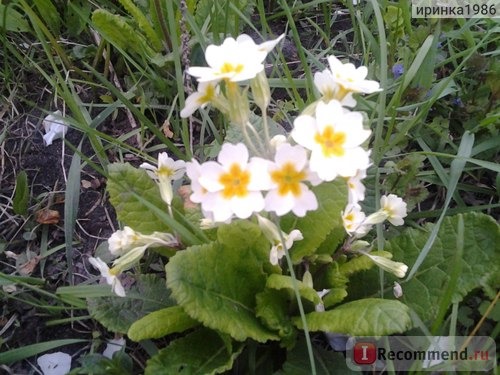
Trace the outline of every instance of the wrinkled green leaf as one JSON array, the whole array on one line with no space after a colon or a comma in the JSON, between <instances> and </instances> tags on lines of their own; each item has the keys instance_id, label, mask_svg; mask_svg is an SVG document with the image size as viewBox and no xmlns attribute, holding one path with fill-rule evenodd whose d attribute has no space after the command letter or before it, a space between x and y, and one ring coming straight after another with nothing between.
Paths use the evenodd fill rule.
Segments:
<instances>
[{"instance_id":1,"label":"wrinkled green leaf","mask_svg":"<svg viewBox=\"0 0 500 375\"><path fill-rule=\"evenodd\" d=\"M161 350L157 354L147 361L147 365L145 371L145 375L171 374L217 374L231 369L233 365L234 359L238 356L244 346L240 344L235 348L214 331L203 328L174 341L167 347Z\"/></svg>"},{"instance_id":2,"label":"wrinkled green leaf","mask_svg":"<svg viewBox=\"0 0 500 375\"><path fill-rule=\"evenodd\" d=\"M139 232L147 234L151 233L155 231L164 232L168 230L166 224L137 197L133 193L166 212L168 211L166 203L163 202L157 184L149 177L144 169L138 169L133 167L129 164L117 163L108 165L109 178L107 186L110 196L110 201L113 205L117 213L118 220Z\"/></svg>"},{"instance_id":3,"label":"wrinkled green leaf","mask_svg":"<svg viewBox=\"0 0 500 375\"><path fill-rule=\"evenodd\" d=\"M264 323L270 329L278 332L282 342L285 346L293 346L297 332L290 319L288 312L290 301L288 298L287 294L277 290L267 289L256 295L257 304L256 307L256 314Z\"/></svg>"},{"instance_id":4,"label":"wrinkled green leaf","mask_svg":"<svg viewBox=\"0 0 500 375\"><path fill-rule=\"evenodd\" d=\"M404 332L411 328L412 323L409 313L409 307L398 301L373 298L368 298L347 303L324 312L313 312L306 315L307 324L310 331L336 332L356 336L381 336ZM297 327L302 328L301 317L296 317L292 320Z\"/></svg>"},{"instance_id":5,"label":"wrinkled green leaf","mask_svg":"<svg viewBox=\"0 0 500 375\"><path fill-rule=\"evenodd\" d=\"M317 375L344 375L353 374L353 371L347 367L345 359L341 353L330 351L316 345L313 345L313 352ZM287 359L279 372L275 373L275 375L310 375L311 371L309 358L305 339L303 337L293 349L287 352Z\"/></svg>"},{"instance_id":6,"label":"wrinkled green leaf","mask_svg":"<svg viewBox=\"0 0 500 375\"><path fill-rule=\"evenodd\" d=\"M103 9L96 9L92 15L92 21L95 27L106 39L119 48L125 51L132 51L142 56L146 56L151 57L155 55L155 51L150 48L146 39L142 34L136 32L134 28L128 24L124 18L118 15L115 15Z\"/></svg>"},{"instance_id":7,"label":"wrinkled green leaf","mask_svg":"<svg viewBox=\"0 0 500 375\"><path fill-rule=\"evenodd\" d=\"M417 312L423 321L432 321L436 315L450 279L451 269L454 265L458 219L458 215L444 218L434 243L427 256L417 272L410 281L400 281L404 294L402 300ZM464 249L460 275L457 281L457 286L452 298L452 302L459 302L472 290L481 286L485 287L487 292L500 284L499 275L500 227L490 216L478 213L463 214L464 228ZM386 243L386 249L394 254L394 258L409 265L413 264L424 246L431 231L433 224L429 224L425 231L409 228L403 234L392 239Z\"/></svg>"},{"instance_id":8,"label":"wrinkled green leaf","mask_svg":"<svg viewBox=\"0 0 500 375\"><path fill-rule=\"evenodd\" d=\"M173 306L167 308L152 312L133 323L129 329L127 334L130 339L137 342L143 340L160 338L174 332L182 332L199 324L200 323L188 316L180 306Z\"/></svg>"},{"instance_id":9,"label":"wrinkled green leaf","mask_svg":"<svg viewBox=\"0 0 500 375\"><path fill-rule=\"evenodd\" d=\"M262 234L258 226L246 221L240 221L220 227L218 231L218 240L209 244L191 247L178 253L172 257L166 267L167 285L172 291L172 295L184 309L186 313L206 326L227 333L237 340L243 341L249 338L262 342L279 338L264 326L255 315L255 296L264 289L266 281L266 275L262 270L268 262L269 243Z\"/></svg>"},{"instance_id":10,"label":"wrinkled green leaf","mask_svg":"<svg viewBox=\"0 0 500 375\"><path fill-rule=\"evenodd\" d=\"M268 277L266 284L266 287L272 289L280 290L281 289L285 289L291 292L295 291L294 290L292 277L284 275L273 274ZM315 290L299 280L296 281L300 296L314 303L315 305L320 303L321 300Z\"/></svg>"},{"instance_id":11,"label":"wrinkled green leaf","mask_svg":"<svg viewBox=\"0 0 500 375\"><path fill-rule=\"evenodd\" d=\"M345 207L347 200L347 191L346 182L342 178L329 183L323 183L311 189L315 194L319 203L319 208L315 211L309 212L305 217L296 219L290 215L283 219L282 226L284 230L288 232L293 229L298 229L302 232L304 239L300 241L295 242L290 251L291 256L294 263L298 263L305 257L311 256L316 253L319 246L328 238L331 253L335 252L336 247L345 236L345 231L336 231L337 235L328 237L329 235L334 229L342 227L341 212Z\"/></svg>"},{"instance_id":12,"label":"wrinkled green leaf","mask_svg":"<svg viewBox=\"0 0 500 375\"><path fill-rule=\"evenodd\" d=\"M27 175L24 170L18 173L16 177L16 182L15 191L13 199L13 209L15 213L19 215L23 215L27 213L28 208L29 196L29 189Z\"/></svg>"},{"instance_id":13,"label":"wrinkled green leaf","mask_svg":"<svg viewBox=\"0 0 500 375\"><path fill-rule=\"evenodd\" d=\"M134 322L152 312L171 306L175 304L170 298L170 294L165 287L164 280L154 275L140 275L131 289L127 291L127 297L113 297L91 298L87 299L89 314L111 332L126 333Z\"/></svg>"},{"instance_id":14,"label":"wrinkled green leaf","mask_svg":"<svg viewBox=\"0 0 500 375\"><path fill-rule=\"evenodd\" d=\"M150 22L141 10L134 4L132 0L120 0L120 2L127 11L134 19L147 38L148 42L151 44L155 51L162 51L162 43L157 33Z\"/></svg>"}]
</instances>

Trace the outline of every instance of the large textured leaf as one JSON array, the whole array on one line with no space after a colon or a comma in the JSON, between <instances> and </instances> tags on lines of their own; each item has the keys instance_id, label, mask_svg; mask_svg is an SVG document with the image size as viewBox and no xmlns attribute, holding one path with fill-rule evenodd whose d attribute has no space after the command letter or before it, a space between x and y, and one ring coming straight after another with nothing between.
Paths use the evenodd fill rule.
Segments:
<instances>
[{"instance_id":1,"label":"large textured leaf","mask_svg":"<svg viewBox=\"0 0 500 375\"><path fill-rule=\"evenodd\" d=\"M151 57L155 55L155 53L148 45L146 39L131 26L126 21L123 17L113 14L103 9L96 9L92 15L92 21L97 30L108 40L122 50L135 52L140 55L144 55Z\"/></svg>"},{"instance_id":2,"label":"large textured leaf","mask_svg":"<svg viewBox=\"0 0 500 375\"><path fill-rule=\"evenodd\" d=\"M237 340L243 340L250 338L262 342L272 339L278 339L277 335L269 331L258 319L255 315L255 296L265 288L266 276L263 269L268 262L269 243L262 234L258 226L246 221L240 221L218 228L218 240L210 244L191 247L178 253L172 257L166 267L167 285L172 291L172 295L177 301L192 318L202 322L206 326L227 333Z\"/></svg>"},{"instance_id":3,"label":"large textured leaf","mask_svg":"<svg viewBox=\"0 0 500 375\"><path fill-rule=\"evenodd\" d=\"M345 359L342 354L327 350L319 346L313 345L313 353L315 362L316 372L319 375L342 375L353 374L354 372L347 367ZM305 339L303 337L292 350L287 353L287 359L283 365L282 369L274 375L310 375L311 371L310 362ZM358 371L356 374L360 374Z\"/></svg>"},{"instance_id":4,"label":"large textured leaf","mask_svg":"<svg viewBox=\"0 0 500 375\"><path fill-rule=\"evenodd\" d=\"M403 301L415 310L424 321L432 321L436 315L449 283L452 270L456 265L454 261L457 248L456 237L457 239L458 215L444 219L433 246L418 271L412 279L400 282L404 290ZM482 286L488 289L499 285L499 273L500 227L490 216L477 213L462 214L464 223L463 240L463 254L460 266L461 270L456 287L452 296L452 301L457 302L461 301L465 295L474 289ZM427 231L408 229L401 235L390 240L386 245L386 249L394 254L394 258L411 266L415 261L426 242L432 227L430 224Z\"/></svg>"},{"instance_id":5,"label":"large textured leaf","mask_svg":"<svg viewBox=\"0 0 500 375\"><path fill-rule=\"evenodd\" d=\"M115 332L126 333L134 322L146 315L154 311L174 305L174 301L170 299L170 294L166 288L164 280L154 275L140 275L131 290L127 292L127 297L115 297L87 298L89 314L110 331Z\"/></svg>"},{"instance_id":6,"label":"large textured leaf","mask_svg":"<svg viewBox=\"0 0 500 375\"><path fill-rule=\"evenodd\" d=\"M328 183L323 183L320 185L312 188L319 202L319 209L308 213L304 218L299 218L296 221L289 216L283 220L283 228L287 230L298 229L302 232L304 239L295 243L290 251L293 262L298 263L305 257L315 254L317 249L325 240L330 233L336 228L342 227L341 212L345 207L347 200L347 193L346 182L340 178L335 181ZM329 237L330 247L332 253L336 250L334 249L345 235L344 231L337 231L337 236L334 238Z\"/></svg>"},{"instance_id":7,"label":"large textured leaf","mask_svg":"<svg viewBox=\"0 0 500 375\"><path fill-rule=\"evenodd\" d=\"M145 170L132 167L130 164L118 163L108 165L109 178L107 186L110 196L110 201L113 205L117 213L118 220L137 231L147 234L157 231L161 232L169 230L166 224L149 209L139 197L159 208L167 213L167 207L161 198L157 184L148 176Z\"/></svg>"},{"instance_id":8,"label":"large textured leaf","mask_svg":"<svg viewBox=\"0 0 500 375\"><path fill-rule=\"evenodd\" d=\"M405 332L411 327L411 319L409 315L409 307L398 301L373 298L369 298L344 304L324 312L313 312L306 315L309 331L337 332L354 336L379 336ZM300 328L302 328L301 317L294 317L293 322Z\"/></svg>"},{"instance_id":9,"label":"large textured leaf","mask_svg":"<svg viewBox=\"0 0 500 375\"><path fill-rule=\"evenodd\" d=\"M292 277L284 275L273 274L268 277L266 284L266 287L272 289L280 290L281 289L289 290L290 292L294 292ZM316 304L320 304L321 300L318 295L314 289L308 286L303 282L297 279L297 287L301 296L302 297Z\"/></svg>"},{"instance_id":10,"label":"large textured leaf","mask_svg":"<svg viewBox=\"0 0 500 375\"><path fill-rule=\"evenodd\" d=\"M157 33L150 22L141 10L136 6L132 0L120 0L120 2L123 6L134 19L147 38L148 41L157 52L160 52L162 49L162 43Z\"/></svg>"},{"instance_id":11,"label":"large textured leaf","mask_svg":"<svg viewBox=\"0 0 500 375\"><path fill-rule=\"evenodd\" d=\"M149 339L160 338L174 332L182 332L199 324L200 323L188 316L180 306L174 306L152 312L133 323L129 329L127 334L130 339L137 342L142 340Z\"/></svg>"},{"instance_id":12,"label":"large textured leaf","mask_svg":"<svg viewBox=\"0 0 500 375\"><path fill-rule=\"evenodd\" d=\"M286 293L276 290L267 289L256 296L257 303L256 310L256 314L264 323L267 327L277 332L281 338L281 343L287 346L293 346L297 332L290 319L288 313L290 302Z\"/></svg>"},{"instance_id":13,"label":"large textured leaf","mask_svg":"<svg viewBox=\"0 0 500 375\"><path fill-rule=\"evenodd\" d=\"M147 361L147 366L145 370L145 375L171 374L183 374L200 375L221 373L232 368L234 360L239 354L243 348L243 344L237 344L236 348L225 340L222 339L220 335L213 331L208 329L200 329L172 342L168 347L161 350L155 355Z\"/></svg>"}]
</instances>

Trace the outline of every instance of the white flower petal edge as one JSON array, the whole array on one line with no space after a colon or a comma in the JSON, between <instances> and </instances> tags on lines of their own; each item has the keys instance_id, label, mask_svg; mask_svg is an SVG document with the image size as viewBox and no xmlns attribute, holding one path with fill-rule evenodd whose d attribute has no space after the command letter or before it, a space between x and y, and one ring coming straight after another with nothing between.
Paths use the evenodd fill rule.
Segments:
<instances>
[{"instance_id":1,"label":"white flower petal edge","mask_svg":"<svg viewBox=\"0 0 500 375\"><path fill-rule=\"evenodd\" d=\"M112 291L117 295L121 297L126 297L125 291L122 285L117 276L111 273L109 268L106 263L99 258L89 257L89 261L101 274L101 276L105 278L107 283L112 286Z\"/></svg>"},{"instance_id":2,"label":"white flower petal edge","mask_svg":"<svg viewBox=\"0 0 500 375\"><path fill-rule=\"evenodd\" d=\"M42 371L43 375L65 375L70 372L71 368L72 357L68 354L63 352L54 352L56 353L45 354L37 358L37 363Z\"/></svg>"}]
</instances>

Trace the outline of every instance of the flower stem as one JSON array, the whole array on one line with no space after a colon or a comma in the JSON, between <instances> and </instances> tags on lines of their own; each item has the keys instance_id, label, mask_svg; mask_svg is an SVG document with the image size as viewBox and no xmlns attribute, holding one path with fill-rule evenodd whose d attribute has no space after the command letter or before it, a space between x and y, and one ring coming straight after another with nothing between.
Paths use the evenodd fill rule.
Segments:
<instances>
[{"instance_id":1,"label":"flower stem","mask_svg":"<svg viewBox=\"0 0 500 375\"><path fill-rule=\"evenodd\" d=\"M293 265L288 249L284 246L285 251L285 255L291 278L292 278L292 284L299 309L300 314L304 332L305 336L308 353L311 369L311 374L316 375L316 370L314 357L313 352L312 345L309 332L304 310L299 291L298 287L297 280L294 270ZM283 236L279 222L279 218L274 218L275 223L279 229L278 231L280 236L281 243L285 244L286 242Z\"/></svg>"}]
</instances>

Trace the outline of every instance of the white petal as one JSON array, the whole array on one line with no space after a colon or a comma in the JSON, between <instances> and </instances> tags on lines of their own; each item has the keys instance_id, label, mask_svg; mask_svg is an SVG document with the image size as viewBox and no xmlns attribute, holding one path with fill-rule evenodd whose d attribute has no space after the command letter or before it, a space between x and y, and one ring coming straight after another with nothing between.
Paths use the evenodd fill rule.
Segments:
<instances>
[{"instance_id":1,"label":"white petal","mask_svg":"<svg viewBox=\"0 0 500 375\"><path fill-rule=\"evenodd\" d=\"M106 347L102 354L105 357L112 359L114 353L119 351L124 347L125 347L126 342L124 338L119 338L121 339L111 340L108 342Z\"/></svg>"},{"instance_id":2,"label":"white petal","mask_svg":"<svg viewBox=\"0 0 500 375\"><path fill-rule=\"evenodd\" d=\"M219 153L218 157L218 161L224 168L228 168L234 163L239 164L242 169L246 168L248 161L249 153L247 147L243 143L233 144L228 143L224 143Z\"/></svg>"},{"instance_id":3,"label":"white petal","mask_svg":"<svg viewBox=\"0 0 500 375\"><path fill-rule=\"evenodd\" d=\"M269 172L272 163L268 160L257 157L252 157L248 165L247 164L247 169L250 173L251 178L247 188L252 191L266 190L270 189L273 184Z\"/></svg>"},{"instance_id":4,"label":"white petal","mask_svg":"<svg viewBox=\"0 0 500 375\"><path fill-rule=\"evenodd\" d=\"M219 191L223 189L223 185L219 181L220 177L224 172L222 166L215 162L209 161L210 162L203 163L200 167L201 171L201 175L198 179L199 183L209 192L215 192Z\"/></svg>"},{"instance_id":5,"label":"white petal","mask_svg":"<svg viewBox=\"0 0 500 375\"><path fill-rule=\"evenodd\" d=\"M316 133L317 126L316 125L316 121L314 117L306 115L301 115L296 118L294 122L294 128L291 133L291 137L295 140L294 141L308 149L311 150L316 147L316 142L314 141L314 137Z\"/></svg>"},{"instance_id":6,"label":"white petal","mask_svg":"<svg viewBox=\"0 0 500 375\"><path fill-rule=\"evenodd\" d=\"M275 160L276 164L280 167L287 163L292 163L296 169L296 170L301 171L303 170L307 162L307 152L302 146L298 145L292 146L286 143L279 146L276 151Z\"/></svg>"},{"instance_id":7,"label":"white petal","mask_svg":"<svg viewBox=\"0 0 500 375\"><path fill-rule=\"evenodd\" d=\"M231 199L231 206L232 210L237 217L243 219L249 218L253 212L259 212L263 210L265 205L264 200L260 192L250 192L246 197L242 198L235 197Z\"/></svg>"},{"instance_id":8,"label":"white petal","mask_svg":"<svg viewBox=\"0 0 500 375\"><path fill-rule=\"evenodd\" d=\"M56 353L46 354L41 356L37 358L37 365L41 368L43 375L65 375L71 371L71 365L72 357L68 354L61 352L54 352Z\"/></svg>"},{"instance_id":9,"label":"white petal","mask_svg":"<svg viewBox=\"0 0 500 375\"><path fill-rule=\"evenodd\" d=\"M318 207L318 203L316 198L313 192L311 191L304 185L302 188L303 193L296 199L296 203L293 209L294 214L300 217L305 216L306 212L316 210Z\"/></svg>"},{"instance_id":10,"label":"white petal","mask_svg":"<svg viewBox=\"0 0 500 375\"><path fill-rule=\"evenodd\" d=\"M282 216L291 211L295 204L295 200L292 194L288 194L284 196L279 195L277 190L276 189L270 190L267 194L265 198L265 211L275 212L278 216Z\"/></svg>"}]
</instances>

